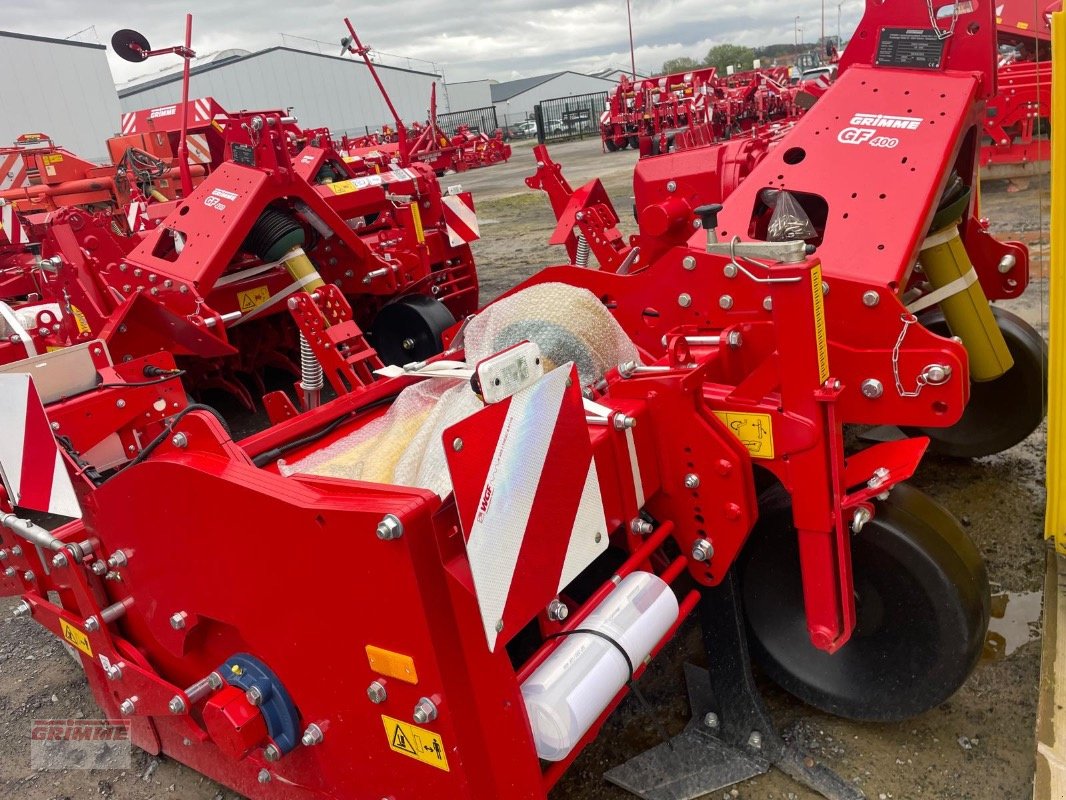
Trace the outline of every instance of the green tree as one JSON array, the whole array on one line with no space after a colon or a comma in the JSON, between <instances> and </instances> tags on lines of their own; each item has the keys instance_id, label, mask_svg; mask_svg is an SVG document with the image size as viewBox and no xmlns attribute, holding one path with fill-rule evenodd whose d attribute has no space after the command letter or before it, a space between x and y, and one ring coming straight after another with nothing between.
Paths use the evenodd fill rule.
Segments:
<instances>
[{"instance_id":1,"label":"green tree","mask_svg":"<svg viewBox=\"0 0 1066 800\"><path fill-rule=\"evenodd\" d=\"M698 61L686 56L668 60L663 63L662 68L659 74L670 74L690 71L694 69L698 69L701 65Z\"/></svg>"},{"instance_id":2,"label":"green tree","mask_svg":"<svg viewBox=\"0 0 1066 800\"><path fill-rule=\"evenodd\" d=\"M739 71L751 69L754 57L754 51L749 47L731 44L721 44L713 47L709 50L704 60L705 66L713 66L717 68L718 74L724 76L727 72L727 67L732 66Z\"/></svg>"}]
</instances>

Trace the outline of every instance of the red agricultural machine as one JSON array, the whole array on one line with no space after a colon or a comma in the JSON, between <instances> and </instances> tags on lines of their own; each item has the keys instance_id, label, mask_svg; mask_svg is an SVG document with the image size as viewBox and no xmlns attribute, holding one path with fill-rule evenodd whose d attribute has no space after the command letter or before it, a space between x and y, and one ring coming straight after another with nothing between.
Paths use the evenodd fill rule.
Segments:
<instances>
[{"instance_id":1,"label":"red agricultural machine","mask_svg":"<svg viewBox=\"0 0 1066 800\"><path fill-rule=\"evenodd\" d=\"M395 127L381 133L350 140L346 137L341 141L341 149L349 157L365 163L372 169L388 169L394 164L403 167L415 162L428 164L439 177L449 170L457 172L504 162L510 158L512 148L503 141L502 132L473 132L466 125L447 135L437 124L436 83L432 86L428 119L424 126L416 121L409 129L400 117L378 75L370 56L371 49L362 45L350 21L346 18L345 23L350 33L341 40L342 53L349 52L363 59L393 117Z\"/></svg>"},{"instance_id":2,"label":"red agricultural machine","mask_svg":"<svg viewBox=\"0 0 1066 800\"><path fill-rule=\"evenodd\" d=\"M949 34L921 1L887 4L871 0L835 90L719 205L689 205L694 189L664 186L659 256L631 255L616 269L548 268L444 334L445 353L385 368L364 341L341 291L300 277L293 220L345 218L326 196L359 199L285 174L318 175L324 156L311 147L290 165L275 120L212 174L119 265L143 302L161 296L155 332L176 325L194 343L221 337L227 305L210 308L215 325L185 325L177 302L227 273L222 251L243 250L261 261L234 274L286 264L284 309L335 386L337 397L302 409L275 398L269 427L237 442L212 408L188 401L174 357L164 351L126 357L123 338L95 339L2 371L0 401L9 424L0 438L0 594L22 598L16 610L73 646L103 713L129 719L134 743L153 754L164 753L250 798L543 799L689 616L700 617L707 668L685 667L693 716L683 731L608 773L608 779L649 800L696 798L776 765L828 798L859 800L863 792L780 738L755 689L748 643L768 674L801 699L832 713L869 721L899 720L941 704L961 685L980 656L989 615L989 586L980 554L948 513L907 484L929 442L920 437L845 447L844 425L884 423L953 425L968 412L972 381L1009 366L984 315L986 272L1024 285L1027 251L975 229L973 184L982 102L995 88L991 8L958 9L959 36ZM949 322L971 321L959 341L917 321L913 291L938 304ZM299 224L317 265L357 243L336 226L319 240ZM849 191L828 175L878 175L891 185ZM25 516L24 508L71 518L50 532ZM940 281L950 261L961 275Z\"/></svg>"},{"instance_id":3,"label":"red agricultural machine","mask_svg":"<svg viewBox=\"0 0 1066 800\"><path fill-rule=\"evenodd\" d=\"M1062 3L1052 3L1046 10L1022 0L1005 0L996 6L996 20L1000 50L997 94L989 99L982 131L981 164L987 168L986 174L997 175L1000 171L1015 176L1017 168L1050 160L1050 130L1052 73L1050 28L1047 14Z\"/></svg>"},{"instance_id":4,"label":"red agricultural machine","mask_svg":"<svg viewBox=\"0 0 1066 800\"><path fill-rule=\"evenodd\" d=\"M444 328L477 308L477 280L469 245L479 234L471 196L458 190L443 192L430 167L417 163L380 172L358 171L335 151L327 129L303 130L283 111L227 113L209 97L123 115L123 133L109 142L114 152L136 153L138 165L155 158L158 170L126 173L125 160L110 168L99 207L70 192L70 182L58 185L63 195L83 202L37 215L18 213L34 235L25 243L7 248L10 258L0 276L0 365L63 347L100 339L122 360L165 349L179 359L193 390L222 389L251 409L254 402L246 383L262 393L265 369L274 368L301 378L297 389L305 403L314 402L325 384L321 363L299 329L290 324L285 305L294 291L308 286L335 299L334 333L353 317L371 336L378 354L392 364L438 353ZM332 343L353 362L335 363L324 377L330 381L363 379L358 354L367 349L360 332ZM193 187L172 201L158 192L181 149L188 151ZM136 186L159 202L119 207L117 185ZM32 200L37 187L23 189Z\"/></svg>"},{"instance_id":5,"label":"red agricultural machine","mask_svg":"<svg viewBox=\"0 0 1066 800\"><path fill-rule=\"evenodd\" d=\"M657 269L679 245L700 246L702 233L691 229L694 215L717 228L724 241L715 246L739 252L752 240L802 240L819 249L826 283L827 329L832 340L838 325L842 342L853 336L860 321L849 316L850 296L832 292L838 279L866 281L860 304L879 304L884 291L898 297L908 312L879 335L905 340L917 327L958 337L966 348L972 387L967 409L960 420L947 420L936 403L914 402L915 418L903 413L893 424L879 413L898 402L911 407L910 397L926 396L930 376L905 379L895 359L891 384L877 379L861 388L873 423L901 425L929 436L938 453L973 458L999 452L1020 442L1039 426L1046 411L1046 345L1031 325L989 302L1018 297L1029 283L1027 254L1022 244L995 241L976 199L978 145L989 99L995 96L995 69L985 71L968 96L955 89L952 107L941 105L953 96L935 86L949 54L939 43L949 41L958 21L949 15L940 21L942 38L929 45L928 64L903 63L925 77L923 91L911 87L915 74L895 63L896 50L874 55L870 41L854 39L843 59L837 83L786 134L708 145L700 143L636 163L633 202L640 232L627 240L617 228L619 217L598 179L574 191L543 147L535 149L538 169L526 184L545 191L559 223L549 243L565 245L572 263L588 266L594 258L601 270L618 273ZM726 307L734 302L733 286L743 269L711 278L711 290ZM849 168L871 177L862 188L837 178ZM995 56L986 26L979 24L982 60ZM914 214L914 197L926 198L932 219Z\"/></svg>"},{"instance_id":6,"label":"red agricultural machine","mask_svg":"<svg viewBox=\"0 0 1066 800\"><path fill-rule=\"evenodd\" d=\"M721 77L713 66L634 82L623 75L599 121L604 149L611 152L628 147L641 149L642 155L655 155L669 150L676 135L684 133L697 136L702 143L718 142L745 134L756 135L788 122L803 112L796 102L798 90L790 87L788 68L757 69Z\"/></svg>"}]
</instances>

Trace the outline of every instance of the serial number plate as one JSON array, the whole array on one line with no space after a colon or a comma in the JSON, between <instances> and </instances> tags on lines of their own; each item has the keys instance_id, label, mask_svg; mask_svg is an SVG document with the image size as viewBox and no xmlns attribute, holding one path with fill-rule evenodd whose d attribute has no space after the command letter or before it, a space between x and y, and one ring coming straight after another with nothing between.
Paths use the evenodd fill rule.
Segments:
<instances>
[{"instance_id":1,"label":"serial number plate","mask_svg":"<svg viewBox=\"0 0 1066 800\"><path fill-rule=\"evenodd\" d=\"M892 28L887 27L881 29L876 61L877 66L885 66L918 69L939 69L943 59L945 40L938 37L936 29Z\"/></svg>"}]
</instances>

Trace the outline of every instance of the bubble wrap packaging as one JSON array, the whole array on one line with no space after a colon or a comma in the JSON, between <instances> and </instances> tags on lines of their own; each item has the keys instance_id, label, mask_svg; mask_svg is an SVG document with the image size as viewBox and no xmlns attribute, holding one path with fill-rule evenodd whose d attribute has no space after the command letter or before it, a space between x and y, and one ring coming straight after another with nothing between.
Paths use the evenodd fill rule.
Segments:
<instances>
[{"instance_id":1,"label":"bubble wrap packaging","mask_svg":"<svg viewBox=\"0 0 1066 800\"><path fill-rule=\"evenodd\" d=\"M610 369L623 362L639 360L637 349L601 301L591 291L561 283L550 283L532 286L488 306L471 321L465 332L466 360L472 365L506 348L525 340L536 342L545 358L545 372L570 361L575 362L583 387L595 383Z\"/></svg>"},{"instance_id":2,"label":"bubble wrap packaging","mask_svg":"<svg viewBox=\"0 0 1066 800\"><path fill-rule=\"evenodd\" d=\"M386 413L347 436L297 462L283 466L282 474L302 473L431 489L444 498L452 489L442 442L442 431L484 407L466 380L431 378L404 389ZM540 347L547 371L573 360L584 386L598 381L607 370L624 361L639 360L637 349L600 301L590 291L558 283L533 286L487 307L466 327L465 340L467 362L472 365L508 347L529 339Z\"/></svg>"}]
</instances>

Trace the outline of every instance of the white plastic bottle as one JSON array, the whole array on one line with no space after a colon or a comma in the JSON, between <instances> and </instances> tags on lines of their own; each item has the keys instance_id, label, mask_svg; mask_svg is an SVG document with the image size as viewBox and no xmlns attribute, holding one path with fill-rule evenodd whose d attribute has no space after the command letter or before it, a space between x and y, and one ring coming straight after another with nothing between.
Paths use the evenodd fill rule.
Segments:
<instances>
[{"instance_id":1,"label":"white plastic bottle","mask_svg":"<svg viewBox=\"0 0 1066 800\"><path fill-rule=\"evenodd\" d=\"M577 632L569 635L521 686L539 758L556 762L566 757L629 679L629 667L619 649L598 635ZM578 628L603 632L624 648L636 669L676 621L680 610L674 592L658 576L644 572L634 572L622 580Z\"/></svg>"}]
</instances>

